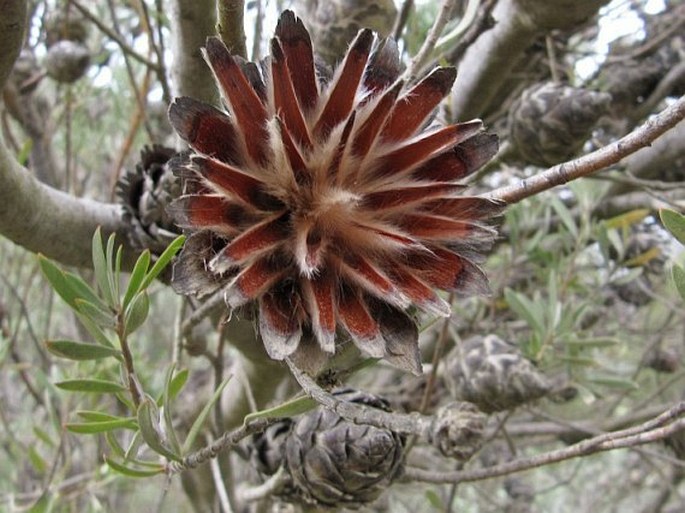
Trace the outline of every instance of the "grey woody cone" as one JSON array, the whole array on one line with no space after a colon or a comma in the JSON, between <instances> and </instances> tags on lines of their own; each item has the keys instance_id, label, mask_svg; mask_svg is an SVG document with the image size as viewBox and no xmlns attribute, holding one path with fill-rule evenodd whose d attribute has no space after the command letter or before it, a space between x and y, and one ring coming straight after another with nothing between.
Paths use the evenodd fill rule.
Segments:
<instances>
[{"instance_id":1,"label":"grey woody cone","mask_svg":"<svg viewBox=\"0 0 685 513\"><path fill-rule=\"evenodd\" d=\"M568 160L576 155L590 136L599 118L607 112L611 98L609 94L571 87L550 82L539 84L525 90L509 115L509 130L510 140L520 156L528 163L544 167L554 165Z\"/></svg>"},{"instance_id":2,"label":"grey woody cone","mask_svg":"<svg viewBox=\"0 0 685 513\"><path fill-rule=\"evenodd\" d=\"M432 442L444 456L456 459L460 461L468 461L482 446L487 417L475 405L465 402L455 402L442 407L437 411L432 431Z\"/></svg>"},{"instance_id":3,"label":"grey woody cone","mask_svg":"<svg viewBox=\"0 0 685 513\"><path fill-rule=\"evenodd\" d=\"M504 341L495 335L490 335L483 337L475 337L464 342L458 346L448 355L444 378L445 382L455 400L473 402L480 410L486 413L510 409L525 403L541 398L551 390L551 383L532 363L521 354L517 347Z\"/></svg>"},{"instance_id":4,"label":"grey woody cone","mask_svg":"<svg viewBox=\"0 0 685 513\"><path fill-rule=\"evenodd\" d=\"M134 227L129 232L132 244L141 249L150 248L153 253L160 253L180 232L166 212L167 206L181 194L180 179L169 170L167 164L170 159L176 155L176 150L158 145L146 146L141 152L140 161L133 170L127 171L120 179L117 185L117 196L124 208L124 219Z\"/></svg>"},{"instance_id":5,"label":"grey woody cone","mask_svg":"<svg viewBox=\"0 0 685 513\"><path fill-rule=\"evenodd\" d=\"M350 423L331 411L320 408L299 417L286 440L285 449L287 469L303 501L321 508L345 507L355 509L378 498L401 472L403 456L404 439L392 431L371 426ZM387 410L387 403L367 393L350 391L343 391L337 394L340 399Z\"/></svg>"}]
</instances>

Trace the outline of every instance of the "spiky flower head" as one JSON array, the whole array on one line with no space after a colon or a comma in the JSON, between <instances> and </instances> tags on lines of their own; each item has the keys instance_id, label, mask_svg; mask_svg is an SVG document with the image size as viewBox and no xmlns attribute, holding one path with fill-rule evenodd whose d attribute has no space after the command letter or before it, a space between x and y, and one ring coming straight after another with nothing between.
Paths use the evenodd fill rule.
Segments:
<instances>
[{"instance_id":1,"label":"spiky flower head","mask_svg":"<svg viewBox=\"0 0 685 513\"><path fill-rule=\"evenodd\" d=\"M456 75L453 68L437 68L412 87L404 87L397 48L392 40L377 41L370 30L361 30L330 80L317 75L310 37L301 20L287 10L280 17L271 46L271 56L259 67L231 55L219 38L209 38L203 53L217 80L227 112L185 97L175 99L169 113L172 125L194 151L188 159L174 165L186 180L186 193L171 208L179 225L193 232L175 269L175 285L184 293L207 293L225 286L225 298L229 308L257 304L260 336L269 355L276 360L291 356L317 362L335 352L337 330L346 333L367 356L382 357L412 372L420 372L417 326L407 312L412 306L431 314L450 315L450 305L436 290L470 293L486 291L486 278L473 261L492 240L495 232L485 224L502 206L485 198L462 195L463 186L457 182L487 161L497 149L496 136L482 132L481 120L440 127L428 126L431 114L451 88Z\"/></svg>"}]
</instances>

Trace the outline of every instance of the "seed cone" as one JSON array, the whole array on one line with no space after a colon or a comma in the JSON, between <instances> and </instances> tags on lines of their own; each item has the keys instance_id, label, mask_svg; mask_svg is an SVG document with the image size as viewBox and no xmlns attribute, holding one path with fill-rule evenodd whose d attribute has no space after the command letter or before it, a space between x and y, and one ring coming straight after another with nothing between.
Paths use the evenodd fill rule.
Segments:
<instances>
[{"instance_id":1,"label":"seed cone","mask_svg":"<svg viewBox=\"0 0 685 513\"><path fill-rule=\"evenodd\" d=\"M532 363L521 354L517 347L501 339L495 335L489 335L485 337L475 337L464 342L461 347L457 347L448 355L446 369L444 374L445 382L456 400L472 402L482 411L488 413L510 409L545 396L551 389L551 382Z\"/></svg>"},{"instance_id":2,"label":"seed cone","mask_svg":"<svg viewBox=\"0 0 685 513\"><path fill-rule=\"evenodd\" d=\"M407 309L413 306L428 314L449 316L451 307L435 289L465 294L487 292L487 279L476 264L496 234L487 222L501 211L502 205L489 199L464 195L459 181L484 164L497 150L497 137L483 132L480 119L443 127L429 126L429 117L450 89L456 76L453 68L437 68L410 89L398 80L400 68L397 48L392 39L376 42L372 31L361 30L329 82L321 83L316 71L310 37L302 22L287 10L281 15L271 46L271 55L261 68L231 55L219 39L209 38L204 52L228 108L224 111L186 97L177 98L168 110L172 126L194 151L188 159L175 159L173 166L185 183L185 194L169 208L177 223L191 233L174 271L177 291L204 295L226 286L225 299L231 309L255 303L261 339L271 358L322 361L335 352L337 332L346 333L365 355L384 359L415 374L420 372L417 328Z\"/></svg>"},{"instance_id":3,"label":"seed cone","mask_svg":"<svg viewBox=\"0 0 685 513\"><path fill-rule=\"evenodd\" d=\"M348 422L329 410L320 408L300 417L294 425L285 443L286 464L301 499L305 502L325 508L345 507L354 509L375 500L401 472L404 442L401 436L389 430ZM341 399L387 410L387 402L366 393L346 390L336 394Z\"/></svg>"}]
</instances>

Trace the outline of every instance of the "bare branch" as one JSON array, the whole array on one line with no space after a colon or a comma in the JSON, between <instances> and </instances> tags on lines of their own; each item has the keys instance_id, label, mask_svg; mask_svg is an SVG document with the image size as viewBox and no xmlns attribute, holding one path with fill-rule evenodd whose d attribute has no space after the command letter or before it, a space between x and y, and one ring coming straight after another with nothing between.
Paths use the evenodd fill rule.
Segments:
<instances>
[{"instance_id":1,"label":"bare branch","mask_svg":"<svg viewBox=\"0 0 685 513\"><path fill-rule=\"evenodd\" d=\"M522 180L516 184L498 189L489 193L487 197L511 204L562 184L591 174L618 162L625 157L649 145L661 135L679 123L685 116L685 95L676 102L632 132L619 140L582 157L554 166L532 177Z\"/></svg>"},{"instance_id":2,"label":"bare branch","mask_svg":"<svg viewBox=\"0 0 685 513\"><path fill-rule=\"evenodd\" d=\"M415 78L417 73L427 61L433 51L438 40L443 31L445 26L449 20L449 16L452 11L455 4L455 0L443 0L440 10L437 17L429 31L424 42L418 52L412 59L403 76L409 81Z\"/></svg>"},{"instance_id":3,"label":"bare branch","mask_svg":"<svg viewBox=\"0 0 685 513\"><path fill-rule=\"evenodd\" d=\"M600 435L583 441L568 447L534 456L515 460L499 465L471 470L448 472L443 471L437 472L416 468L406 468L405 477L409 480L437 483L456 483L477 481L506 475L570 459L610 450L631 447L661 440L685 428L685 418L678 419L685 411L685 402L681 402L661 415L638 426L615 432Z\"/></svg>"},{"instance_id":4,"label":"bare branch","mask_svg":"<svg viewBox=\"0 0 685 513\"><path fill-rule=\"evenodd\" d=\"M169 462L166 468L166 474L171 475L176 474L196 467L214 458L222 451L230 448L252 434L257 433L262 431L277 421L279 419L257 419L236 429L225 433L212 443L196 452L189 455L179 462Z\"/></svg>"},{"instance_id":5,"label":"bare branch","mask_svg":"<svg viewBox=\"0 0 685 513\"><path fill-rule=\"evenodd\" d=\"M217 0L217 32L232 54L247 58L246 42L246 38L244 30L244 0Z\"/></svg>"},{"instance_id":6,"label":"bare branch","mask_svg":"<svg viewBox=\"0 0 685 513\"><path fill-rule=\"evenodd\" d=\"M214 34L216 9L214 0L171 0L168 4L172 38L171 49L174 59L173 65L170 69L173 89L173 94L177 96L186 95L207 103L215 103L218 97L214 81L208 67L204 61L200 50L209 36Z\"/></svg>"},{"instance_id":7,"label":"bare branch","mask_svg":"<svg viewBox=\"0 0 685 513\"><path fill-rule=\"evenodd\" d=\"M540 36L554 29L569 29L595 14L606 0L564 0L553 2L545 0L500 0L492 12L497 24L479 38L466 52L463 59L459 64L459 71L453 91L452 100L452 112L455 119L467 119L482 116L499 90L510 78L510 72L521 58L525 50Z\"/></svg>"},{"instance_id":8,"label":"bare branch","mask_svg":"<svg viewBox=\"0 0 685 513\"><path fill-rule=\"evenodd\" d=\"M32 252L39 252L64 264L87 267L91 265L91 242L92 234L99 225L103 228L103 236L118 231L120 242L125 243L126 239L121 206L102 203L88 199L77 198L42 184L32 176L28 170L18 164L0 140L0 229L0 234ZM126 268L130 265L130 261L124 264Z\"/></svg>"},{"instance_id":9,"label":"bare branch","mask_svg":"<svg viewBox=\"0 0 685 513\"><path fill-rule=\"evenodd\" d=\"M2 50L0 53L0 90L1 92L23 45L24 35L27 24L27 6L28 2L21 0L0 0L0 11L3 15L0 19L0 47Z\"/></svg>"}]
</instances>

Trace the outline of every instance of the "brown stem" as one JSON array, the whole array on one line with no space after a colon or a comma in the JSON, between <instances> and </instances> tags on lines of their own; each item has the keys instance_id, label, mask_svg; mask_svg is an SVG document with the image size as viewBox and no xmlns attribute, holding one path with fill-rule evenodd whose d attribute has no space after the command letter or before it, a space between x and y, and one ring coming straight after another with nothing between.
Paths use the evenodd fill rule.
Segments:
<instances>
[{"instance_id":1,"label":"brown stem","mask_svg":"<svg viewBox=\"0 0 685 513\"><path fill-rule=\"evenodd\" d=\"M536 175L521 181L513 185L500 188L487 194L489 198L499 200L509 204L517 202L554 187L582 177L587 176L618 162L625 157L649 145L660 136L679 123L685 116L685 95L670 106L635 130L617 141L593 152L573 160L552 167Z\"/></svg>"},{"instance_id":2,"label":"brown stem","mask_svg":"<svg viewBox=\"0 0 685 513\"><path fill-rule=\"evenodd\" d=\"M620 431L600 435L583 441L569 447L525 458L513 460L500 465L470 470L447 472L438 472L416 468L406 468L405 477L409 480L436 483L456 483L477 481L502 476L551 464L574 458L605 451L636 446L664 439L672 434L685 428L685 418L679 418L685 411L685 402L681 402L657 417L640 425Z\"/></svg>"},{"instance_id":3,"label":"brown stem","mask_svg":"<svg viewBox=\"0 0 685 513\"><path fill-rule=\"evenodd\" d=\"M123 318L123 312L117 315L117 335L119 339L127 377L129 389L133 403L137 411L141 401L141 395L136 377L134 365L134 359L129 347L125 330L126 327Z\"/></svg>"}]
</instances>

